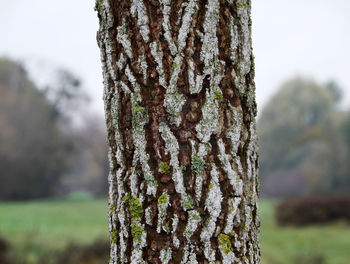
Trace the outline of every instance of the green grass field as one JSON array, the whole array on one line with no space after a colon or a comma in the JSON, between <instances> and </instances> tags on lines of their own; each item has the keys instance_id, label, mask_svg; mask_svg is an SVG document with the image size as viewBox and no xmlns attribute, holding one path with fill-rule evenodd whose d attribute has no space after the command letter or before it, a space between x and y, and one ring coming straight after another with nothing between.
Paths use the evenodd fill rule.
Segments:
<instances>
[{"instance_id":1,"label":"green grass field","mask_svg":"<svg viewBox=\"0 0 350 264\"><path fill-rule=\"evenodd\" d=\"M10 203L0 203L0 235L10 242L12 246L11 254L15 257L25 259L29 263L35 263L39 257L50 252L62 249L72 242L80 244L88 244L97 239L107 239L107 212L106 201L100 200L59 200L53 201ZM341 223L323 226L314 226L303 228L283 228L276 226L273 216L275 202L269 201L262 201L260 205L262 226L261 231L261 241L263 264L270 264L346 264L350 263L350 226ZM317 261L317 257L322 257L324 262Z\"/></svg>"}]
</instances>

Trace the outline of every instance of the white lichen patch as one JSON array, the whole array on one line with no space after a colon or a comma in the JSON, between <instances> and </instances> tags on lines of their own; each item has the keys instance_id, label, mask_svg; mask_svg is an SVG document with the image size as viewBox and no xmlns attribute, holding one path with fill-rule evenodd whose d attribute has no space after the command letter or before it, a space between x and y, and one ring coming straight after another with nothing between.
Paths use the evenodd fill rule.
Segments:
<instances>
[{"instance_id":1,"label":"white lichen patch","mask_svg":"<svg viewBox=\"0 0 350 264\"><path fill-rule=\"evenodd\" d=\"M111 99L111 107L112 125L116 130L115 137L114 137L116 142L119 149L123 151L124 147L122 143L121 136L119 129L119 112L120 108L119 101L119 94L120 93L116 92ZM121 162L123 161L121 160L120 160Z\"/></svg>"},{"instance_id":2,"label":"white lichen patch","mask_svg":"<svg viewBox=\"0 0 350 264\"><path fill-rule=\"evenodd\" d=\"M169 115L169 117L171 124L176 124L174 125L179 126L181 122L181 117L180 113L184 104L185 104L186 100L184 95L179 93L169 94L169 93L165 95L164 101L164 105Z\"/></svg>"},{"instance_id":3,"label":"white lichen patch","mask_svg":"<svg viewBox=\"0 0 350 264\"><path fill-rule=\"evenodd\" d=\"M201 240L205 246L204 253L206 258L210 261L215 261L215 250L212 249L210 240L214 234L216 227L216 221L220 214L221 210L221 204L223 197L220 189L219 178L219 174L214 164L211 171L211 179L209 187L208 195L205 204L205 209L209 212L209 217L200 235Z\"/></svg>"},{"instance_id":4,"label":"white lichen patch","mask_svg":"<svg viewBox=\"0 0 350 264\"><path fill-rule=\"evenodd\" d=\"M194 62L191 60L189 60L188 63L188 75L189 83L190 93L193 94L199 93L202 89L203 79L204 81L204 76L202 75L196 75L195 73L195 69Z\"/></svg>"},{"instance_id":5,"label":"white lichen patch","mask_svg":"<svg viewBox=\"0 0 350 264\"><path fill-rule=\"evenodd\" d=\"M108 178L109 186L109 219L112 219L113 222L110 222L109 227L109 231L111 235L111 254L112 258L116 258L118 254L118 250L119 246L117 237L116 236L116 223L118 215L117 216L117 211L121 206L120 198L117 194L117 190L111 187L116 185L120 183L121 176L123 173L125 169L123 165L117 170L116 175L113 175L112 171L110 170ZM112 164L112 153L110 148L108 154L108 155L110 163ZM118 188L122 194L124 191L122 186ZM115 201L115 197L118 197L116 203L113 201ZM118 156L119 160L119 162L121 158L119 154ZM119 153L120 154L120 150Z\"/></svg>"},{"instance_id":6,"label":"white lichen patch","mask_svg":"<svg viewBox=\"0 0 350 264\"><path fill-rule=\"evenodd\" d=\"M243 182L242 180L237 173L232 167L229 159L229 155L226 154L226 149L223 140L220 138L218 141L219 154L218 156L223 166L224 171L226 172L229 179L231 185L232 185L235 195L239 196L243 194Z\"/></svg>"},{"instance_id":7,"label":"white lichen patch","mask_svg":"<svg viewBox=\"0 0 350 264\"><path fill-rule=\"evenodd\" d=\"M212 68L215 64L217 57L219 53L218 46L218 39L216 35L216 30L219 19L219 10L220 8L218 0L209 0L206 6L207 9L203 26L204 32L202 48L200 54L201 60L205 63L204 72L209 75L213 70Z\"/></svg>"},{"instance_id":8,"label":"white lichen patch","mask_svg":"<svg viewBox=\"0 0 350 264\"><path fill-rule=\"evenodd\" d=\"M102 4L103 6L103 13L102 11L104 18L105 23L107 27L108 28L109 28L113 27L114 21L113 13L112 12L110 6L109 1L105 0L103 0Z\"/></svg>"},{"instance_id":9,"label":"white lichen patch","mask_svg":"<svg viewBox=\"0 0 350 264\"><path fill-rule=\"evenodd\" d=\"M191 244L188 244L184 247L183 252L183 258L181 262L181 264L198 264L198 262L196 258L196 253L195 255L194 251L199 249L195 247L195 246Z\"/></svg>"},{"instance_id":10,"label":"white lichen patch","mask_svg":"<svg viewBox=\"0 0 350 264\"><path fill-rule=\"evenodd\" d=\"M155 196L157 189L157 183L153 175L153 173L148 163L149 161L149 155L146 150L147 143L146 139L144 126L148 123L148 114L146 109L141 106L137 103L137 97L133 93L132 100L132 115L133 120L132 124L133 128L133 140L135 148L133 162L133 166L136 167L138 162L140 162L142 167L142 171L145 179L147 183L147 194ZM138 183L131 182L131 186Z\"/></svg>"},{"instance_id":11,"label":"white lichen patch","mask_svg":"<svg viewBox=\"0 0 350 264\"><path fill-rule=\"evenodd\" d=\"M246 0L241 0L236 2L238 18L240 20L241 30L241 42L242 40L241 47L241 56L239 65L240 75L244 76L250 72L251 64L251 50L252 52L251 44L251 31L249 25L249 12L248 5Z\"/></svg>"},{"instance_id":12,"label":"white lichen patch","mask_svg":"<svg viewBox=\"0 0 350 264\"><path fill-rule=\"evenodd\" d=\"M171 249L172 248L168 247L163 249L160 251L160 260L162 263L163 264L168 264L171 259L172 253Z\"/></svg>"},{"instance_id":13,"label":"white lichen patch","mask_svg":"<svg viewBox=\"0 0 350 264\"><path fill-rule=\"evenodd\" d=\"M204 158L207 154L209 149L211 148L211 144L209 143L199 143L198 146L198 150L197 155L202 158L204 159Z\"/></svg>"},{"instance_id":14,"label":"white lichen patch","mask_svg":"<svg viewBox=\"0 0 350 264\"><path fill-rule=\"evenodd\" d=\"M234 78L235 85L238 90L243 97L246 91L251 91L255 87L250 87L246 82L246 75L250 72L251 68L252 54L251 39L250 18L250 8L246 0L241 0L236 2L238 19L240 24L239 39L240 43L239 48L238 70L238 74ZM248 100L254 100L249 98L248 96ZM251 105L251 102L248 104Z\"/></svg>"},{"instance_id":15,"label":"white lichen patch","mask_svg":"<svg viewBox=\"0 0 350 264\"><path fill-rule=\"evenodd\" d=\"M231 150L231 155L233 156L237 156L238 148L240 144L242 130L243 118L243 113L241 108L237 108L232 106L228 103L228 106L230 110L231 115L227 116L232 120L232 124L229 128L227 132L226 137L230 140Z\"/></svg>"},{"instance_id":16,"label":"white lichen patch","mask_svg":"<svg viewBox=\"0 0 350 264\"><path fill-rule=\"evenodd\" d=\"M206 172L204 169L205 165L202 170L195 169L194 166L196 164L192 164L191 167L194 172L196 177L195 180L195 192L196 196L195 197L198 205L202 195L203 180L207 178ZM189 141L191 145L191 157L192 163L197 159L198 161L198 159L202 161L204 165L204 159L208 152L209 145L208 143L204 144L203 143L199 143L198 148L198 153L195 146L195 141L194 141L190 139Z\"/></svg>"},{"instance_id":17,"label":"white lichen patch","mask_svg":"<svg viewBox=\"0 0 350 264\"><path fill-rule=\"evenodd\" d=\"M206 258L206 259L210 261L209 263L215 263L216 257L215 259L216 251L216 250L212 248L212 245L210 241L206 241L202 243L204 243L204 254Z\"/></svg>"},{"instance_id":18,"label":"white lichen patch","mask_svg":"<svg viewBox=\"0 0 350 264\"><path fill-rule=\"evenodd\" d=\"M211 175L211 180L209 185L209 189L206 201L205 202L205 208L208 212L209 214L209 218L207 222L205 227L203 229L200 236L202 241L209 241L210 239L213 235L216 228L216 221L221 211L221 203L223 198L222 195L220 188L219 179L219 175L218 170L217 170L215 165L212 166Z\"/></svg>"},{"instance_id":19,"label":"white lichen patch","mask_svg":"<svg viewBox=\"0 0 350 264\"><path fill-rule=\"evenodd\" d=\"M234 22L234 19L232 15L230 13L230 24L229 22L230 28L230 39L231 37L230 46L230 58L233 64L237 63L236 58L237 60L237 54L236 56L238 45L238 31L237 26Z\"/></svg>"},{"instance_id":20,"label":"white lichen patch","mask_svg":"<svg viewBox=\"0 0 350 264\"><path fill-rule=\"evenodd\" d=\"M239 214L239 206L241 202L242 198L238 197L234 197L236 198L230 198L228 201L228 212L226 220L226 224L223 232L227 234L232 232L233 231L235 216Z\"/></svg>"},{"instance_id":21,"label":"white lichen patch","mask_svg":"<svg viewBox=\"0 0 350 264\"><path fill-rule=\"evenodd\" d=\"M145 6L143 0L132 0L131 10L131 14L135 17L137 17L137 23L140 30L140 33L143 39L148 44L150 31L149 29L148 22L149 24L148 18L147 11Z\"/></svg>"},{"instance_id":22,"label":"white lichen patch","mask_svg":"<svg viewBox=\"0 0 350 264\"><path fill-rule=\"evenodd\" d=\"M147 263L143 260L142 255L142 250L140 249L133 249L131 257L131 263L134 264L144 264Z\"/></svg>"},{"instance_id":23,"label":"white lichen patch","mask_svg":"<svg viewBox=\"0 0 350 264\"><path fill-rule=\"evenodd\" d=\"M178 26L179 26L182 18L182 16L184 9L188 4L187 2L183 2L181 5L181 6L177 14L177 19L175 24Z\"/></svg>"},{"instance_id":24,"label":"white lichen patch","mask_svg":"<svg viewBox=\"0 0 350 264\"><path fill-rule=\"evenodd\" d=\"M120 53L120 55L119 59L117 63L117 66L120 71L123 70L126 64L126 58L123 53Z\"/></svg>"},{"instance_id":25,"label":"white lichen patch","mask_svg":"<svg viewBox=\"0 0 350 264\"><path fill-rule=\"evenodd\" d=\"M133 74L131 70L130 69L129 65L127 65L125 71L125 73L130 83L131 83L134 90L134 94L133 94L137 102L139 102L141 101L140 90L140 86Z\"/></svg>"},{"instance_id":26,"label":"white lichen patch","mask_svg":"<svg viewBox=\"0 0 350 264\"><path fill-rule=\"evenodd\" d=\"M165 88L166 89L168 85L167 84L165 77L163 64L162 60L163 58L163 53L161 47L158 43L158 42L155 41L150 44L151 53L153 57L157 64L157 67L156 67L159 77L159 84Z\"/></svg>"},{"instance_id":27,"label":"white lichen patch","mask_svg":"<svg viewBox=\"0 0 350 264\"><path fill-rule=\"evenodd\" d=\"M178 53L182 53L184 48L186 45L187 38L190 26L193 20L192 18L194 14L198 7L197 2L199 0L189 0L189 1L185 9L184 14L182 20L182 24L179 30L177 41Z\"/></svg>"},{"instance_id":28,"label":"white lichen patch","mask_svg":"<svg viewBox=\"0 0 350 264\"><path fill-rule=\"evenodd\" d=\"M126 253L127 249L127 238L122 235L121 234L119 242L120 244L120 259L121 263L126 263L127 261Z\"/></svg>"},{"instance_id":29,"label":"white lichen patch","mask_svg":"<svg viewBox=\"0 0 350 264\"><path fill-rule=\"evenodd\" d=\"M184 231L183 236L189 241L191 236L193 235L197 228L201 220L200 214L195 210L191 210L189 211L188 212L188 219L186 227Z\"/></svg>"},{"instance_id":30,"label":"white lichen patch","mask_svg":"<svg viewBox=\"0 0 350 264\"><path fill-rule=\"evenodd\" d=\"M232 250L232 243L233 235L231 234L227 234L221 233L218 238L220 252L222 256L222 263L228 264L237 263L236 261L237 261L236 257L233 251ZM240 261L237 262L241 263Z\"/></svg>"},{"instance_id":31,"label":"white lichen patch","mask_svg":"<svg viewBox=\"0 0 350 264\"><path fill-rule=\"evenodd\" d=\"M170 16L171 6L170 7L171 1L169 0L160 0L163 6L162 12L163 14L163 21L162 25L164 30L164 36L168 43L170 51L173 56L177 53L177 48L173 39L171 33Z\"/></svg>"},{"instance_id":32,"label":"white lichen patch","mask_svg":"<svg viewBox=\"0 0 350 264\"><path fill-rule=\"evenodd\" d=\"M166 217L167 212L167 208L169 204L169 197L167 193L163 193L158 199L158 205L157 203L158 211L158 218L157 229L157 233L160 233L162 228L164 229L164 221ZM169 229L168 232L170 231Z\"/></svg>"},{"instance_id":33,"label":"white lichen patch","mask_svg":"<svg viewBox=\"0 0 350 264\"><path fill-rule=\"evenodd\" d=\"M145 209L145 214L146 224L152 226L152 207L150 206Z\"/></svg>"},{"instance_id":34,"label":"white lichen patch","mask_svg":"<svg viewBox=\"0 0 350 264\"><path fill-rule=\"evenodd\" d=\"M195 187L196 199L197 203L200 201L202 194L203 179L203 175L204 173L201 174L197 175L196 174Z\"/></svg>"},{"instance_id":35,"label":"white lichen patch","mask_svg":"<svg viewBox=\"0 0 350 264\"><path fill-rule=\"evenodd\" d=\"M180 242L176 235L173 235L173 243L175 247L175 248L179 248L180 244Z\"/></svg>"},{"instance_id":36,"label":"white lichen patch","mask_svg":"<svg viewBox=\"0 0 350 264\"><path fill-rule=\"evenodd\" d=\"M176 232L179 221L179 218L177 214L176 213L172 219L172 231L171 231L173 238L173 245L177 248L179 248L180 244L180 242L176 235Z\"/></svg>"},{"instance_id":37,"label":"white lichen patch","mask_svg":"<svg viewBox=\"0 0 350 264\"><path fill-rule=\"evenodd\" d=\"M256 125L253 121L252 123L251 121L250 128L251 139L248 145L247 154L247 167L248 165L247 171L247 175L249 179L256 175L255 161L257 160L257 140Z\"/></svg>"},{"instance_id":38,"label":"white lichen patch","mask_svg":"<svg viewBox=\"0 0 350 264\"><path fill-rule=\"evenodd\" d=\"M245 87L245 78L236 75L234 78L234 81L236 89L238 90L241 96L243 96L246 88Z\"/></svg>"},{"instance_id":39,"label":"white lichen patch","mask_svg":"<svg viewBox=\"0 0 350 264\"><path fill-rule=\"evenodd\" d=\"M196 125L197 136L200 141L204 143L208 142L212 134L216 134L220 132L220 126L218 121L220 117L220 112L219 108L222 97L222 92L219 86L223 76L225 62L218 59L219 52L218 45L218 39L216 35L216 30L219 17L219 12L220 6L218 0L209 0L206 6L206 12L203 26L204 32L202 48L200 54L200 58L204 63L204 76L209 75L210 83L210 90L206 92L206 100L202 108L202 119L199 124Z\"/></svg>"},{"instance_id":40,"label":"white lichen patch","mask_svg":"<svg viewBox=\"0 0 350 264\"><path fill-rule=\"evenodd\" d=\"M123 18L122 25L118 27L117 28L117 39L118 43L120 43L124 49L124 51L129 58L132 59L133 57L132 47L131 44L128 34L128 30L126 26L125 19L126 18Z\"/></svg>"},{"instance_id":41,"label":"white lichen patch","mask_svg":"<svg viewBox=\"0 0 350 264\"><path fill-rule=\"evenodd\" d=\"M234 245L238 252L239 251L240 251L242 246L242 242L243 241L239 240L239 238L235 238L235 240Z\"/></svg>"},{"instance_id":42,"label":"white lichen patch","mask_svg":"<svg viewBox=\"0 0 350 264\"><path fill-rule=\"evenodd\" d=\"M141 217L143 214L142 205L144 198L142 194L138 197L128 198L124 200L128 203L129 207L129 211L131 219L131 233L133 244L133 249L131 253L131 263L147 263L143 260L142 255L143 249L147 244L146 240L147 236L145 229L145 225L141 221ZM130 229L130 224L129 227Z\"/></svg>"},{"instance_id":43,"label":"white lichen patch","mask_svg":"<svg viewBox=\"0 0 350 264\"><path fill-rule=\"evenodd\" d=\"M182 198L186 193L186 192L183 180L183 174L179 164L179 158L178 160L179 150L179 145L177 139L173 134L168 126L163 122L162 121L159 125L159 131L165 143L165 153L170 155L171 159L170 160L170 164L173 168L172 178L175 184L175 189L177 193L181 194Z\"/></svg>"},{"instance_id":44,"label":"white lichen patch","mask_svg":"<svg viewBox=\"0 0 350 264\"><path fill-rule=\"evenodd\" d=\"M140 263L141 264L146 263L143 259L142 254L143 256L143 252L142 247L143 249L146 245L146 233L143 228L141 236L139 239L133 239L133 249L131 255L131 262L132 264L136 264ZM142 229L143 227L143 226L141 227Z\"/></svg>"},{"instance_id":45,"label":"white lichen patch","mask_svg":"<svg viewBox=\"0 0 350 264\"><path fill-rule=\"evenodd\" d=\"M139 176L138 176L134 165L132 168L132 169L130 177L130 187L132 196L137 197L138 195L138 184L139 186L138 180Z\"/></svg>"},{"instance_id":46,"label":"white lichen patch","mask_svg":"<svg viewBox=\"0 0 350 264\"><path fill-rule=\"evenodd\" d=\"M129 230L126 224L125 208L125 203L126 202L122 201L120 207L121 207L118 211L118 218L120 225L119 238L120 252L120 256L122 263L125 263L127 260L126 254L127 248L127 242L129 235Z\"/></svg>"},{"instance_id":47,"label":"white lichen patch","mask_svg":"<svg viewBox=\"0 0 350 264\"><path fill-rule=\"evenodd\" d=\"M188 261L187 263L190 264L198 264L197 257L196 259L196 254L193 252L191 252L189 256Z\"/></svg>"},{"instance_id":48,"label":"white lichen patch","mask_svg":"<svg viewBox=\"0 0 350 264\"><path fill-rule=\"evenodd\" d=\"M202 108L202 118L195 128L195 129L197 133L197 137L201 142L205 143L209 141L212 134L218 134L220 131L220 127L218 121L220 116L219 109L219 103L214 97L213 93L211 93L207 91L206 94L206 99L204 104Z\"/></svg>"},{"instance_id":49,"label":"white lichen patch","mask_svg":"<svg viewBox=\"0 0 350 264\"><path fill-rule=\"evenodd\" d=\"M147 70L148 66L146 60L145 54L143 52L142 54L138 59L138 61L137 66L139 71L142 72L143 76L143 79L145 83L147 79Z\"/></svg>"},{"instance_id":50,"label":"white lichen patch","mask_svg":"<svg viewBox=\"0 0 350 264\"><path fill-rule=\"evenodd\" d=\"M182 64L183 60L183 56L181 55L177 55L175 58L171 67L172 67L171 75L169 83L169 87L167 87L167 93L173 94L177 92L177 83L180 71L181 71Z\"/></svg>"},{"instance_id":51,"label":"white lichen patch","mask_svg":"<svg viewBox=\"0 0 350 264\"><path fill-rule=\"evenodd\" d=\"M229 252L228 254L223 253L222 248L222 246L219 246L220 250L221 253L223 258L222 263L223 264L231 264L236 263L236 258L234 253L233 252Z\"/></svg>"},{"instance_id":52,"label":"white lichen patch","mask_svg":"<svg viewBox=\"0 0 350 264\"><path fill-rule=\"evenodd\" d=\"M119 83L122 90L127 94L131 94L132 93L127 85L122 81L119 82Z\"/></svg>"},{"instance_id":53,"label":"white lichen patch","mask_svg":"<svg viewBox=\"0 0 350 264\"><path fill-rule=\"evenodd\" d=\"M242 228L242 239L246 241L249 237L249 233L252 221L253 221L252 209L251 206L247 205L244 206L244 211L245 221Z\"/></svg>"},{"instance_id":54,"label":"white lichen patch","mask_svg":"<svg viewBox=\"0 0 350 264\"><path fill-rule=\"evenodd\" d=\"M188 260L189 252L190 245L188 244L187 243L183 250L183 258L181 262L181 264L185 264L189 262L186 261Z\"/></svg>"}]
</instances>

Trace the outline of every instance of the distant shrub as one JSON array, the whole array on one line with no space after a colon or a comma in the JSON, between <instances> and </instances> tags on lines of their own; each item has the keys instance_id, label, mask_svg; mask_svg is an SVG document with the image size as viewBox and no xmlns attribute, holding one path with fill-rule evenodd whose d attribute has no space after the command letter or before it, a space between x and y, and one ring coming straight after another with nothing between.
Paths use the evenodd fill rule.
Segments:
<instances>
[{"instance_id":1,"label":"distant shrub","mask_svg":"<svg viewBox=\"0 0 350 264\"><path fill-rule=\"evenodd\" d=\"M38 264L45 264L49 263L56 264L104 264L108 262L109 256L109 252L110 246L108 241L102 240L98 240L89 245L85 246L74 244L69 245L66 249L60 252L56 252L56 254L49 256L44 256ZM49 260L50 258L51 262Z\"/></svg>"},{"instance_id":2,"label":"distant shrub","mask_svg":"<svg viewBox=\"0 0 350 264\"><path fill-rule=\"evenodd\" d=\"M22 255L17 257L11 256L10 251L12 248L7 241L0 237L0 264L26 264L30 263L37 264L104 264L108 262L110 245L109 241L105 240L97 240L92 243L88 245L84 245L72 244L68 245L64 250L45 254L35 261L26 259L26 255Z\"/></svg>"},{"instance_id":3,"label":"distant shrub","mask_svg":"<svg viewBox=\"0 0 350 264\"><path fill-rule=\"evenodd\" d=\"M3 264L10 264L10 263L7 257L7 251L8 253L9 246L7 242L1 238L0 239L0 263Z\"/></svg>"},{"instance_id":4,"label":"distant shrub","mask_svg":"<svg viewBox=\"0 0 350 264\"><path fill-rule=\"evenodd\" d=\"M317 254L305 255L301 254L297 256L296 255L295 261L294 259L293 263L298 264L325 264L326 262L326 258L321 254Z\"/></svg>"},{"instance_id":5,"label":"distant shrub","mask_svg":"<svg viewBox=\"0 0 350 264\"><path fill-rule=\"evenodd\" d=\"M292 199L284 201L279 204L276 209L276 219L279 225L293 225L298 226L322 223L326 223L334 221L343 220L350 222L350 194L345 195L331 196L311 196L299 198Z\"/></svg>"}]
</instances>

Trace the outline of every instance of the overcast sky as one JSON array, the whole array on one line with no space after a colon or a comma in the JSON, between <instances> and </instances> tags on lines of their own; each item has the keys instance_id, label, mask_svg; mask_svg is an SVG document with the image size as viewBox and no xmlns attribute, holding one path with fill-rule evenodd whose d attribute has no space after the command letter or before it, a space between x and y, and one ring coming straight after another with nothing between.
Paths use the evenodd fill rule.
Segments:
<instances>
[{"instance_id":1,"label":"overcast sky","mask_svg":"<svg viewBox=\"0 0 350 264\"><path fill-rule=\"evenodd\" d=\"M346 102L350 107L350 53L348 49L350 45L350 0L253 0L253 42L256 61L256 81L258 106L260 110L277 89L283 81L298 74L310 76L321 82L331 79L335 79L345 91L347 96ZM0 0L0 56L9 56L33 65L37 65L35 76L40 77L48 76L45 69L51 65L67 68L79 76L84 82L92 99L93 110L103 113L102 92L102 78L98 47L96 43L96 33L98 26L98 22L94 9L94 0L61 0L57 1L39 0Z\"/></svg>"}]
</instances>

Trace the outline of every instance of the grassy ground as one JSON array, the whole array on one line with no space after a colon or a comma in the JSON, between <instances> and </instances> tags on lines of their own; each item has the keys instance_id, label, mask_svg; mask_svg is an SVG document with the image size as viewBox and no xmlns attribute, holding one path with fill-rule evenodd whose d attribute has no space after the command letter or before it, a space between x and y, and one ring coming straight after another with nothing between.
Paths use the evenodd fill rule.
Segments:
<instances>
[{"instance_id":1,"label":"grassy ground","mask_svg":"<svg viewBox=\"0 0 350 264\"><path fill-rule=\"evenodd\" d=\"M102 200L60 200L56 201L25 202L17 203L0 203L0 236L3 237L11 243L12 253L16 258L26 259L29 263L35 263L38 257L46 253L62 249L70 243L74 242L80 244L88 244L99 238L108 239L107 206L107 202Z\"/></svg>"},{"instance_id":2,"label":"grassy ground","mask_svg":"<svg viewBox=\"0 0 350 264\"><path fill-rule=\"evenodd\" d=\"M99 238L105 239L108 237L107 230L107 216L106 201L100 200L63 200L59 201L28 202L16 203L0 203L0 235L12 243L12 255L25 259L30 263L35 263L39 256L51 251L62 249L70 243L75 242L81 244L87 244ZM261 232L263 264L348 264L350 257L350 226L340 223L332 225L301 228L282 228L275 225L273 216L275 202L269 201L264 201L260 203L262 226ZM318 258L323 258L323 263Z\"/></svg>"},{"instance_id":3,"label":"grassy ground","mask_svg":"<svg viewBox=\"0 0 350 264\"><path fill-rule=\"evenodd\" d=\"M261 245L263 260L264 264L341 264L346 264L350 263L350 226L343 223L339 223L328 225L318 225L300 228L290 227L278 227L274 221L274 208L275 202L267 201L260 202L261 220L262 224L261 229Z\"/></svg>"}]
</instances>

